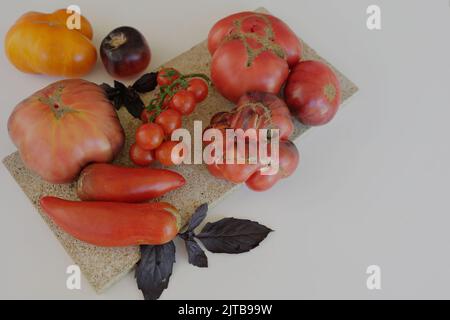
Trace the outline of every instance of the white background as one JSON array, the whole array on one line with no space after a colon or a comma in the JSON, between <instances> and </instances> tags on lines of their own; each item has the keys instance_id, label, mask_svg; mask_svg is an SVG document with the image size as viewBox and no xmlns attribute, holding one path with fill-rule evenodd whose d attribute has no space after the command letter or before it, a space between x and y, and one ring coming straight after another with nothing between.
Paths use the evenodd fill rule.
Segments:
<instances>
[{"instance_id":1,"label":"white background","mask_svg":"<svg viewBox=\"0 0 450 320\"><path fill-rule=\"evenodd\" d=\"M49 11L77 3L94 26L96 47L109 31L120 25L131 25L141 30L149 41L153 55L150 68L154 68L206 38L208 30L216 20L231 13L263 6L288 23L295 32L357 84L361 90L329 125L313 130L297 142L302 157L300 167L294 175L265 194L254 193L242 188L210 212L209 221L222 216L244 217L256 220L276 230L260 246L249 253L238 255L209 254L209 269L199 269L188 264L184 246L178 242L177 260L168 290L162 295L163 299L281 298L450 298L450 210L449 205L450 125L450 5L448 0L416 1L358 0L236 1L198 0L182 1L84 1L11 1L2 3L0 26L1 38L20 15L29 10ZM65 271L71 260L4 167L0 165L0 298L133 299L142 298L131 273L102 295L97 295L83 278L81 290L67 291ZM11 111L20 100L54 80L44 76L33 76L18 72L8 63L2 49L0 56L0 127L1 159L16 150L7 134L6 122ZM380 4L382 12L382 31L369 31L366 27L366 8L371 4ZM366 287L366 268L374 263L382 269L382 291L369 291ZM112 81L99 62L96 70L86 78L99 83Z\"/></svg>"}]
</instances>

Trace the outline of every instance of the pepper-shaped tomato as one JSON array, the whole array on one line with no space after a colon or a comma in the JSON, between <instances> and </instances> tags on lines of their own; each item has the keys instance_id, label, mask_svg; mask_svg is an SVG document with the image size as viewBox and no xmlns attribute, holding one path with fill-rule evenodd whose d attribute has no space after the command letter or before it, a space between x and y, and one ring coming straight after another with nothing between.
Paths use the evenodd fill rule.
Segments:
<instances>
[{"instance_id":1,"label":"pepper-shaped tomato","mask_svg":"<svg viewBox=\"0 0 450 320\"><path fill-rule=\"evenodd\" d=\"M137 245L158 245L166 243L174 239L180 228L180 219L177 209L168 203L161 202L155 203L129 203L94 201L70 201L50 196L46 196L40 199L40 206L55 224L68 233L78 239L97 246L114 247Z\"/></svg>"},{"instance_id":2,"label":"pepper-shaped tomato","mask_svg":"<svg viewBox=\"0 0 450 320\"><path fill-rule=\"evenodd\" d=\"M85 75L94 67L97 57L96 49L92 43L93 33L92 28L88 20L80 15L80 28L68 29L67 22L71 16L65 9L61 9L49 14L36 12L29 12L20 17L9 30L6 36L4 44L7 57L14 66L21 71L28 73L43 74L55 76L78 77Z\"/></svg>"},{"instance_id":3,"label":"pepper-shaped tomato","mask_svg":"<svg viewBox=\"0 0 450 320\"><path fill-rule=\"evenodd\" d=\"M71 79L56 82L35 93L18 104L13 111L8 121L8 129L11 139L17 147L23 162L30 169L47 181L54 183L64 183L71 182L85 165L91 162L110 162L122 147L124 142L124 133L114 108L106 97L103 90L96 84L81 79Z\"/></svg>"},{"instance_id":4,"label":"pepper-shaped tomato","mask_svg":"<svg viewBox=\"0 0 450 320\"><path fill-rule=\"evenodd\" d=\"M227 17L217 22L210 31L208 37L208 49L212 56L211 67L211 78L218 91L229 100L236 102L241 96L250 91L257 91L273 93L278 93L288 76L289 68L294 66L301 59L302 49L300 41L288 26L276 17L266 14L251 12L241 12Z\"/></svg>"},{"instance_id":5,"label":"pepper-shaped tomato","mask_svg":"<svg viewBox=\"0 0 450 320\"><path fill-rule=\"evenodd\" d=\"M78 180L77 187L77 194L81 200L111 201L132 202L140 202L159 197L184 185L185 181L182 175L170 170L151 168L135 168L125 167L109 164L94 163L89 165L83 169Z\"/></svg>"}]
</instances>

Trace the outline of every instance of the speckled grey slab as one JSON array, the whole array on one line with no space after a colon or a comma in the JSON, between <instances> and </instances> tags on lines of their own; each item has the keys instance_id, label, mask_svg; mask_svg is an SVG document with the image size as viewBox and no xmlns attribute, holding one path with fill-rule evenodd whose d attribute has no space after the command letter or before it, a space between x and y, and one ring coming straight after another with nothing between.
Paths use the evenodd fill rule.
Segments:
<instances>
[{"instance_id":1,"label":"speckled grey slab","mask_svg":"<svg viewBox=\"0 0 450 320\"><path fill-rule=\"evenodd\" d=\"M138 247L112 248L104 248L91 245L75 239L60 229L42 213L39 204L40 197L44 195L52 195L67 199L77 200L74 184L54 185L44 182L24 166L17 151L4 159L3 162L17 182L33 203L65 249L73 259L75 263L79 265L85 277L98 293L102 291L132 269L139 259ZM205 202L212 206L238 187L230 183L216 179L209 174L204 165L182 165L174 169L186 177L187 183L184 187L173 192L160 199L171 203L179 208L185 222L197 206ZM209 75L210 56L207 49L206 40L168 62L163 66L172 66L184 73L202 72ZM209 123L211 116L220 111L229 110L233 105L221 96L218 92L212 89L207 99L197 107L194 113L184 120L184 127L192 131L193 120L201 120L205 126ZM141 122L131 117L123 108L119 112L119 117L126 133L127 138L125 147L115 161L120 164L131 166L128 156L128 150L133 140L135 130ZM347 102L349 98L357 92L358 88L347 78L316 53L313 49L303 42L304 48L304 59L311 59L323 61L332 67L338 76L342 90L342 103ZM296 121L295 139L309 128ZM152 93L142 96L146 103L151 97Z\"/></svg>"}]
</instances>

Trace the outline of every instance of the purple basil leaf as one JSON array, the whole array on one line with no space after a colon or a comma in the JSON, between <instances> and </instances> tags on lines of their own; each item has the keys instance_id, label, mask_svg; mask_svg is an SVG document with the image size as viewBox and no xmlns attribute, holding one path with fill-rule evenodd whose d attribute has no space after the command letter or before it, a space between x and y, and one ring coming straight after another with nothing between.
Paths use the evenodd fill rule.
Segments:
<instances>
[{"instance_id":1,"label":"purple basil leaf","mask_svg":"<svg viewBox=\"0 0 450 320\"><path fill-rule=\"evenodd\" d=\"M272 230L263 225L250 220L231 218L225 218L213 223L207 223L200 233L196 236L203 244L208 251L215 253L226 253L235 254L249 251L259 245L259 244Z\"/></svg>"},{"instance_id":2,"label":"purple basil leaf","mask_svg":"<svg viewBox=\"0 0 450 320\"><path fill-rule=\"evenodd\" d=\"M106 83L101 83L103 84L99 85L104 91L106 95L110 100L115 97L118 93L119 95L119 90L110 86L110 85Z\"/></svg>"},{"instance_id":3,"label":"purple basil leaf","mask_svg":"<svg viewBox=\"0 0 450 320\"><path fill-rule=\"evenodd\" d=\"M118 111L122 105L123 103L121 96L121 93L119 89L112 87L108 84L107 83L103 83L99 86L104 90L106 96Z\"/></svg>"},{"instance_id":4,"label":"purple basil leaf","mask_svg":"<svg viewBox=\"0 0 450 320\"><path fill-rule=\"evenodd\" d=\"M162 293L168 286L174 263L175 263L175 246L172 241L163 245L144 245L140 246L141 258L136 267L135 276L138 287L143 293L145 300L155 300L159 298Z\"/></svg>"},{"instance_id":5,"label":"purple basil leaf","mask_svg":"<svg viewBox=\"0 0 450 320\"><path fill-rule=\"evenodd\" d=\"M122 83L120 81L114 80L114 88L118 89L121 93L126 94L127 89L128 90L126 86Z\"/></svg>"},{"instance_id":6,"label":"purple basil leaf","mask_svg":"<svg viewBox=\"0 0 450 320\"><path fill-rule=\"evenodd\" d=\"M206 254L196 241L195 239L191 238L189 239L185 239L186 251L187 249L189 263L193 265L201 268L205 268L208 267L208 260Z\"/></svg>"},{"instance_id":7,"label":"purple basil leaf","mask_svg":"<svg viewBox=\"0 0 450 320\"><path fill-rule=\"evenodd\" d=\"M133 89L140 93L146 93L151 91L155 89L157 85L157 73L153 72L149 73L147 73L141 76L132 86Z\"/></svg>"},{"instance_id":8,"label":"purple basil leaf","mask_svg":"<svg viewBox=\"0 0 450 320\"><path fill-rule=\"evenodd\" d=\"M194 231L194 229L198 227L200 224L205 218L207 214L208 210L208 204L206 203L204 203L197 208L195 212L192 216L189 222L188 227L188 231Z\"/></svg>"},{"instance_id":9,"label":"purple basil leaf","mask_svg":"<svg viewBox=\"0 0 450 320\"><path fill-rule=\"evenodd\" d=\"M139 119L141 114L144 109L144 104L141 99L139 95L135 90L129 89L126 94L123 102L129 113L134 117Z\"/></svg>"},{"instance_id":10,"label":"purple basil leaf","mask_svg":"<svg viewBox=\"0 0 450 320\"><path fill-rule=\"evenodd\" d=\"M113 100L112 101L113 104L116 110L118 110L122 107L123 103L124 105L123 98L120 94L116 96L115 96Z\"/></svg>"}]
</instances>

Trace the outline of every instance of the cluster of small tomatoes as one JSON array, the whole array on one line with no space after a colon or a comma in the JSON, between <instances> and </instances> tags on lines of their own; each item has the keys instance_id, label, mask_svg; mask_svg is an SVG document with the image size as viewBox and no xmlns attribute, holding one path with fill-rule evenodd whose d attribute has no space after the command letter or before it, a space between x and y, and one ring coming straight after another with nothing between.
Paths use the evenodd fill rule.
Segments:
<instances>
[{"instance_id":1,"label":"cluster of small tomatoes","mask_svg":"<svg viewBox=\"0 0 450 320\"><path fill-rule=\"evenodd\" d=\"M171 166L181 162L183 155L181 151L176 158L172 157L172 151L178 143L177 141L171 141L170 137L173 131L182 127L182 117L191 114L195 109L197 104L205 100L208 94L208 83L209 79L203 74L190 74L184 75L174 68L163 68L158 72L157 81L160 91L149 103L143 111L141 115L142 124L138 127L135 136L135 142L131 147L129 151L129 156L133 163L140 166L147 166L156 160L165 166Z\"/></svg>"}]
</instances>

